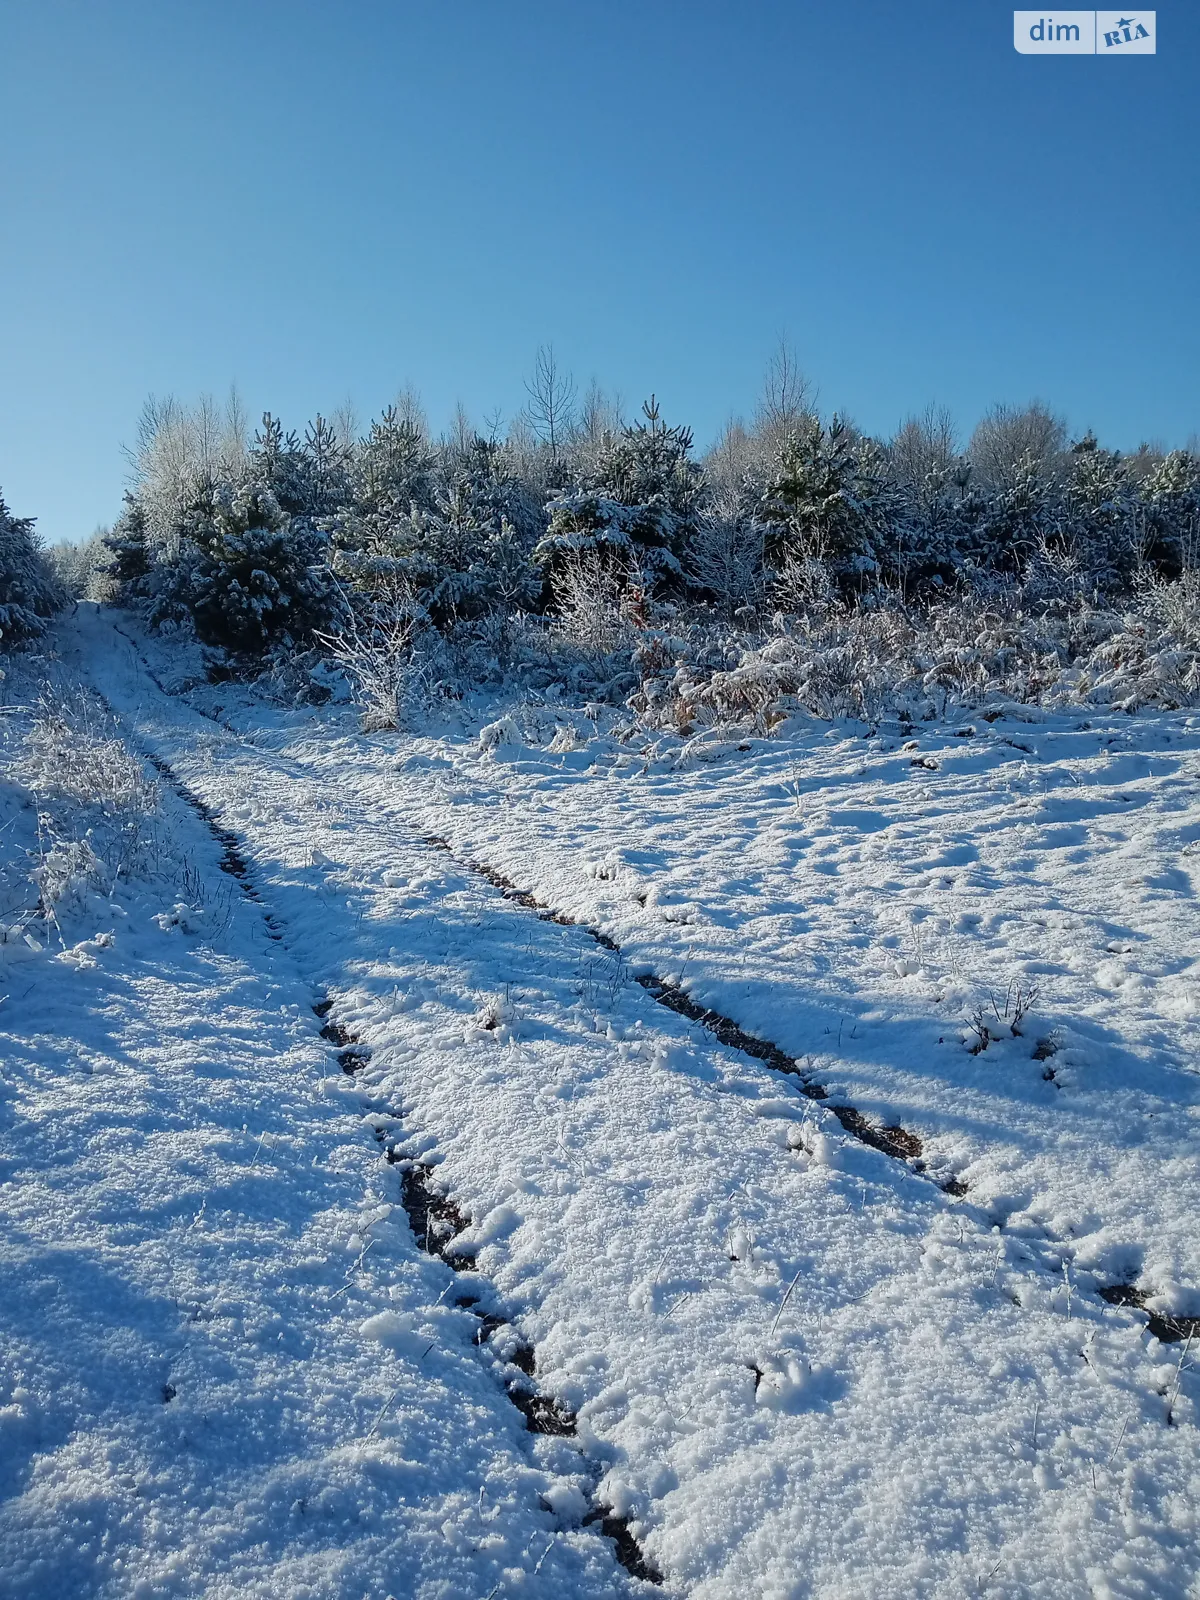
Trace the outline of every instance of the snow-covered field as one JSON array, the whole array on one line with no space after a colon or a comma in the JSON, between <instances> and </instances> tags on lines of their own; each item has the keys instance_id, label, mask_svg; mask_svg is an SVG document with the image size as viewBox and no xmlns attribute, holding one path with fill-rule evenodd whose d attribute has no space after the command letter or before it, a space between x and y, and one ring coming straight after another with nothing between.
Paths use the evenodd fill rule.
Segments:
<instances>
[{"instance_id":1,"label":"snow-covered field","mask_svg":"<svg viewBox=\"0 0 1200 1600\"><path fill-rule=\"evenodd\" d=\"M617 1560L657 1570L666 1594L718 1597L1189 1596L1200 1594L1200 1455L1188 1320L1199 1315L1200 1101L1194 1031L1200 1007L1200 723L1183 715L1041 717L1019 707L919 731L794 724L769 741L641 740L603 713L530 706L504 721L365 738L345 708L280 712L230 684L166 694L179 654L132 640L87 606L60 636L64 675L96 685L122 732L211 812L225 846L163 778L150 842L115 893L74 897L60 941L0 945L6 1284L0 1426L0 1593L552 1596L654 1592ZM4 864L15 887L39 846L22 753L29 717L5 716ZM655 1000L634 978L652 974L780 1049L826 1099ZM456 1273L410 1227L415 1162L457 1207ZM921 1141L907 1162L857 1140L831 1102ZM505 1390L535 1385L568 1434L533 1434ZM310 1007L321 995L360 1056L344 1074ZM547 919L491 884L479 864L585 928ZM219 867L223 847L244 856L257 904Z\"/></svg>"}]
</instances>

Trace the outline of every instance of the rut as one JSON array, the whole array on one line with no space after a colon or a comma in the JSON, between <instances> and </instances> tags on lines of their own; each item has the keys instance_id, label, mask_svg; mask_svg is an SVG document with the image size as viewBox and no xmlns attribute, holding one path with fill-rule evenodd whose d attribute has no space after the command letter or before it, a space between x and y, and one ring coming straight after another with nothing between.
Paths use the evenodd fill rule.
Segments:
<instances>
[{"instance_id":1,"label":"rut","mask_svg":"<svg viewBox=\"0 0 1200 1600\"><path fill-rule=\"evenodd\" d=\"M465 1281L452 1303L478 1318L475 1345L487 1345L496 1333L513 1328L509 1319L484 1308L484 1297L472 1287L484 1281L473 1258L454 1250L452 1241L471 1221L433 1182L434 1165L404 1158L396 1141L376 1132L386 1161L400 1168L400 1196L415 1242L425 1253L437 1257ZM151 751L142 752L177 797L200 819L221 848L220 868L237 883L246 899L260 910L270 939L281 944L285 930L257 888L240 838L221 824L216 813L182 781L169 764ZM557 1398L540 1390L536 1382L536 1350L518 1334L506 1358L516 1374L503 1383L504 1392L530 1433L567 1438L577 1435L576 1415ZM612 1507L598 1502L594 1493L581 1525L594 1528L612 1543L615 1560L634 1578L659 1586L664 1579L633 1536L628 1519L617 1514ZM371 1060L371 1050L335 1019L333 999L323 995L311 1005L323 1040L337 1050L336 1062L344 1073L353 1077ZM374 1106L398 1126L403 1120L394 1109ZM593 1469L594 1482L602 1469Z\"/></svg>"},{"instance_id":2,"label":"rut","mask_svg":"<svg viewBox=\"0 0 1200 1600\"><path fill-rule=\"evenodd\" d=\"M635 980L661 1005L699 1024L722 1044L764 1063L769 1069L799 1080L802 1093L815 1100L828 1101L827 1090L773 1042L747 1033L733 1019L697 1003L686 991L652 974L641 974ZM621 956L620 946L608 934L552 908L489 864L457 856L444 836L423 834L424 843L450 855L457 865L483 878L512 902L537 913L539 919L570 927L578 927L608 952ZM902 1126L874 1124L852 1105L830 1102L828 1107L846 1132L864 1144L906 1164L913 1173L925 1177L921 1140ZM1200 1337L1200 1317L1157 1312L1145 1304L1149 1296L1130 1283L1096 1284L1095 1292L1106 1304L1142 1312L1149 1332L1162 1343L1176 1343ZM950 1197L961 1198L969 1193L966 1182L955 1177L937 1186ZM1063 1244L1046 1235L1047 1244Z\"/></svg>"}]
</instances>

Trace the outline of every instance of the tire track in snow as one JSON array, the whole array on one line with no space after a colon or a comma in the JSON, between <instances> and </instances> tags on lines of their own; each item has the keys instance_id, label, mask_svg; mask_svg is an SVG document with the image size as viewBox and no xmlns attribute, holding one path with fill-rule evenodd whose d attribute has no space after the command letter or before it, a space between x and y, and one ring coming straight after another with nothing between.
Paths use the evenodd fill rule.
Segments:
<instances>
[{"instance_id":1,"label":"tire track in snow","mask_svg":"<svg viewBox=\"0 0 1200 1600\"><path fill-rule=\"evenodd\" d=\"M771 1041L750 1034L726 1015L698 1004L686 991L653 973L641 973L634 979L658 1004L697 1023L724 1047L740 1052L795 1082L806 1097L826 1104L845 1132L861 1143L897 1161L955 1200L969 1194L964 1180L953 1177L941 1184L925 1173L921 1138L899 1125L876 1125L849 1103L828 1103L827 1089ZM608 934L551 907L489 864L458 856L445 837L412 831L411 836L493 886L508 901L535 913L540 920L580 930L604 949L620 958L622 949ZM1094 1292L1106 1305L1142 1313L1147 1330L1162 1343L1180 1343L1200 1336L1200 1318L1162 1313L1146 1306L1147 1295L1128 1283L1103 1284L1094 1280ZM235 834L221 826L215 813L189 791L184 798L200 812L227 854L232 872L249 897L261 905ZM221 719L212 718L242 746L278 768L291 764L303 771L303 764L273 753L270 757ZM1057 1253L1059 1260L1037 1262L1038 1270L1052 1277L1059 1271L1063 1252L1071 1253L1070 1241L1045 1232L1039 1241ZM337 1057L344 1071L351 1072L370 1058L350 1048ZM282 937L268 909L263 912L273 939ZM171 771L151 756L153 762L176 783ZM633 1541L623 1524L623 1539Z\"/></svg>"},{"instance_id":2,"label":"tire track in snow","mask_svg":"<svg viewBox=\"0 0 1200 1600\"><path fill-rule=\"evenodd\" d=\"M816 1101L827 1102L827 1090L773 1042L749 1034L731 1018L695 1002L684 990L653 973L642 973L635 979L659 1004L698 1023L720 1043L763 1063L770 1069L800 1083L802 1093ZM485 879L510 901L536 913L540 919L580 929L603 948L620 957L620 946L605 932L554 909L489 864L458 856L444 836L422 833L412 823L412 836L448 856L460 867ZM877 1126L850 1104L836 1103L828 1106L848 1135L906 1165L914 1175L925 1176L920 1137L898 1125ZM1142 1313L1148 1331L1162 1343L1184 1342L1200 1336L1200 1317L1157 1312L1146 1305L1148 1295L1130 1283L1103 1284L1094 1280L1095 1294L1108 1305ZM195 707L261 760L264 753L223 718ZM171 699L133 638L117 626L116 631L126 638L159 691ZM1053 1250L1073 1256L1070 1241L1044 1231L1040 1240ZM204 818L228 852L235 839L209 812ZM956 1200L969 1192L964 1180L953 1177L937 1186ZM229 860L241 866L235 873L246 887L245 860L234 848ZM278 766L288 763L304 771L303 763L273 754L270 759ZM1056 1272L1055 1265L1043 1264L1043 1271ZM247 888L250 899L259 899L252 887Z\"/></svg>"},{"instance_id":3,"label":"tire track in snow","mask_svg":"<svg viewBox=\"0 0 1200 1600\"><path fill-rule=\"evenodd\" d=\"M731 1018L698 1004L682 988L646 972L635 980L661 1005L699 1024L722 1044L760 1061L773 1071L800 1080L801 1091L812 1100L827 1101L827 1090L774 1043L747 1033ZM551 907L488 864L458 856L443 836L422 834L425 844L448 854L457 865L484 878L512 902L537 913L539 919L582 930L606 950L620 957L622 949L608 934ZM916 1175L925 1176L921 1139L899 1125L877 1126L850 1104L830 1103L828 1107L846 1132L864 1144L904 1164ZM1129 1283L1102 1284L1096 1279L1095 1294L1108 1305L1142 1312L1149 1332L1162 1343L1188 1342L1200 1336L1200 1317L1158 1312L1145 1304L1149 1296ZM968 1195L968 1187L962 1179L953 1178L936 1186L954 1199ZM1055 1250L1070 1252L1070 1242L1045 1232L1041 1240ZM1044 1270L1053 1273L1056 1269L1044 1264Z\"/></svg>"},{"instance_id":4,"label":"tire track in snow","mask_svg":"<svg viewBox=\"0 0 1200 1600\"><path fill-rule=\"evenodd\" d=\"M731 1018L695 1002L683 989L651 973L642 973L635 980L661 1005L699 1024L722 1044L760 1061L773 1070L800 1082L802 1093L815 1101L827 1101L826 1089L775 1044L747 1033ZM505 898L537 913L541 919L581 929L602 947L620 957L620 946L601 930L553 909L489 864L459 857L445 838L420 832L418 824L410 823L414 836L447 855L461 868L476 873L501 891ZM878 1126L851 1105L838 1103L828 1106L846 1132L864 1144L906 1164L915 1175L924 1176L921 1138L898 1125ZM1150 1295L1128 1282L1102 1283L1093 1275L1096 1295L1109 1306L1139 1311L1146 1319L1147 1330L1162 1343L1185 1342L1200 1337L1200 1316L1160 1313L1145 1304ZM195 709L260 757L264 753L223 718L197 705ZM173 697L158 679L135 639L114 623L115 631L129 642L154 684L168 699ZM1044 1230L1040 1239L1063 1258L1074 1255L1070 1241ZM937 1186L954 1199L969 1193L962 1178L953 1177ZM288 760L303 771L301 762L275 756L276 763ZM1046 1078L1053 1080L1053 1068L1047 1068ZM1014 746L1028 754L1032 753L1023 745Z\"/></svg>"},{"instance_id":5,"label":"tire track in snow","mask_svg":"<svg viewBox=\"0 0 1200 1600\"><path fill-rule=\"evenodd\" d=\"M649 972L634 979L661 1005L699 1024L723 1045L762 1062L772 1070L799 1080L802 1092L813 1100L828 1101L827 1090L772 1042L749 1034L727 1016L696 1003L683 989ZM424 842L449 854L456 864L479 875L501 891L506 899L538 913L540 918L565 926L578 927L605 949L621 957L621 947L603 931L556 911L488 864L457 857L446 839L436 835L422 835ZM921 1139L899 1125L877 1126L850 1104L829 1103L829 1108L846 1132L867 1146L908 1164L914 1173L923 1174ZM966 1186L953 1179L941 1188L952 1195L966 1194Z\"/></svg>"},{"instance_id":6,"label":"tire track in snow","mask_svg":"<svg viewBox=\"0 0 1200 1600\"><path fill-rule=\"evenodd\" d=\"M381 1130L375 1131L386 1161L401 1168L401 1199L415 1243L427 1254L438 1257L457 1275L469 1274L477 1281L482 1277L473 1259L453 1250L453 1238L471 1224L453 1201L433 1184L434 1165L405 1158ZM144 756L183 803L202 821L221 849L220 868L235 881L247 899L260 908L269 937L276 943L285 943L285 925L276 916L255 883L242 839L220 821L219 814L187 785L164 758L142 746ZM501 1385L510 1403L521 1415L529 1433L573 1439L577 1436L576 1415L558 1399L535 1386L536 1352L520 1335L508 1359L521 1376ZM634 1578L659 1587L664 1580L632 1534L629 1521L610 1506L597 1503L594 1495L580 1526L595 1529L613 1544L615 1560ZM325 995L311 1005L320 1023L319 1036L338 1049L337 1064L346 1075L354 1076L371 1060L371 1049L333 1017L334 1001ZM496 1332L512 1326L508 1319L481 1309L481 1297L462 1287L452 1303L476 1316L480 1324L473 1343L482 1347ZM399 1112L363 1098L364 1109L385 1113L395 1125L404 1123ZM119 726L124 722L97 688L96 692Z\"/></svg>"}]
</instances>

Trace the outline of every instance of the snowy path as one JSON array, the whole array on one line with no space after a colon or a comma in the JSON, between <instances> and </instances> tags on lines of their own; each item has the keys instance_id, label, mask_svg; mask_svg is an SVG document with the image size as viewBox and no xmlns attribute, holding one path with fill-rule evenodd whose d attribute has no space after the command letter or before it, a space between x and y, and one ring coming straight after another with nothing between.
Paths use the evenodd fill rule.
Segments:
<instances>
[{"instance_id":1,"label":"snowy path","mask_svg":"<svg viewBox=\"0 0 1200 1600\"><path fill-rule=\"evenodd\" d=\"M537 1382L578 1415L578 1443L538 1440L543 1466L566 1484L557 1510L566 1526L586 1509L570 1466L604 1470L599 1498L627 1518L672 1592L716 1596L1195 1595L1199 1478L1190 1373L1170 1402L1178 1351L1147 1337L1138 1320L1082 1291L1038 1229L992 1232L988 1215L845 1136L832 1113L765 1068L661 1009L581 931L538 920L427 846L406 818L417 792L366 745L311 737L242 739L155 690L142 664L102 617L83 615L79 630L99 685L135 731L243 841L292 959L372 1053L350 1090L401 1155L430 1161L472 1226L454 1248L477 1255L497 1308L537 1350ZM425 826L472 844L464 807L426 806ZM530 834L517 829L508 874L531 882ZM396 1323L397 1360L403 1363L408 1324Z\"/></svg>"},{"instance_id":2,"label":"snowy path","mask_svg":"<svg viewBox=\"0 0 1200 1600\"><path fill-rule=\"evenodd\" d=\"M477 1320L446 1303L447 1269L417 1250L360 1099L319 1034L309 985L220 867L221 851L193 813L167 794L158 879L90 909L101 935L62 957L18 943L0 950L0 1262L0 1595L38 1600L169 1596L274 1596L281 1600L477 1600L489 1594L610 1597L627 1591L610 1543L591 1532L556 1532L557 1518L538 1504L579 1493L575 1482L537 1464L520 1415L472 1343ZM0 779L0 841L11 855L36 841L18 787ZM204 900L206 938L154 922L182 893Z\"/></svg>"}]
</instances>

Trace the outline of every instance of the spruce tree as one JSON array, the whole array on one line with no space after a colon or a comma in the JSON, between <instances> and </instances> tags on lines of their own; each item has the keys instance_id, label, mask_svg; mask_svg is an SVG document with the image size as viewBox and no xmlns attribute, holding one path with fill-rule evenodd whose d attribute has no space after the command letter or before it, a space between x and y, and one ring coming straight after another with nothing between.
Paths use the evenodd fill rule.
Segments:
<instances>
[{"instance_id":1,"label":"spruce tree","mask_svg":"<svg viewBox=\"0 0 1200 1600\"><path fill-rule=\"evenodd\" d=\"M135 496L126 491L124 510L110 533L102 541L112 557L103 569L114 584L114 598L117 604L128 605L147 596L152 565L146 514L143 506Z\"/></svg>"},{"instance_id":2,"label":"spruce tree","mask_svg":"<svg viewBox=\"0 0 1200 1600\"><path fill-rule=\"evenodd\" d=\"M44 631L48 620L63 603L64 593L43 553L34 528L34 518L15 518L0 494L0 649L37 637Z\"/></svg>"}]
</instances>

